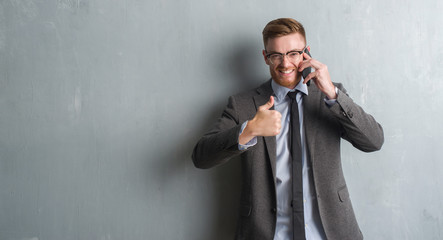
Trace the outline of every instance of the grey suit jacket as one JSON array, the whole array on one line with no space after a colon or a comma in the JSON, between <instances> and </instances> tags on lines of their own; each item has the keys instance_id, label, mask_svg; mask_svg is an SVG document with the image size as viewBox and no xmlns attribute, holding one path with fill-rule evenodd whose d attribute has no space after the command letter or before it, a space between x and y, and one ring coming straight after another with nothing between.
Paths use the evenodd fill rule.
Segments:
<instances>
[{"instance_id":1,"label":"grey suit jacket","mask_svg":"<svg viewBox=\"0 0 443 240\"><path fill-rule=\"evenodd\" d=\"M384 142L382 127L347 95L341 84L335 84L339 90L336 104L331 107L327 106L324 101L325 95L313 83L309 88L309 95L304 97L303 101L304 109L304 124L306 135L309 160L312 164L314 184L318 200L318 206L321 219L327 238L331 240L353 240L364 239L356 221L342 169L340 154L340 138L345 139L358 149L367 152L379 150ZM275 186L276 146L276 137L258 137L256 145L246 150L238 150L238 137L242 123L253 118L259 106L265 104L273 93L270 80L259 87L251 91L230 97L227 106L213 128L202 137L195 147L192 156L195 166L199 168L208 168L222 164L237 155L241 155L242 175L242 189L239 216L236 235L236 239L267 240L273 239L276 223L276 190Z\"/></svg>"}]
</instances>

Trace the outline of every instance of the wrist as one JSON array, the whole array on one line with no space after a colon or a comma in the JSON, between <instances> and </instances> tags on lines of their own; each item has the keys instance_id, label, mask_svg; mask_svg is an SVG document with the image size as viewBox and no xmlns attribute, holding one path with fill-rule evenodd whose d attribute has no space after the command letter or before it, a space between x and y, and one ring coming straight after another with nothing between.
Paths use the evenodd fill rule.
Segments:
<instances>
[{"instance_id":1,"label":"wrist","mask_svg":"<svg viewBox=\"0 0 443 240\"><path fill-rule=\"evenodd\" d=\"M254 117L253 119L249 120L245 128L245 133L246 131L247 135L249 135L253 137L256 137L257 136L257 132L255 131L256 127L255 128L256 124L256 118Z\"/></svg>"},{"instance_id":2,"label":"wrist","mask_svg":"<svg viewBox=\"0 0 443 240\"><path fill-rule=\"evenodd\" d=\"M338 91L337 87L333 86L328 92L329 93L325 93L327 98L327 99L331 100L336 99L338 95Z\"/></svg>"},{"instance_id":3,"label":"wrist","mask_svg":"<svg viewBox=\"0 0 443 240\"><path fill-rule=\"evenodd\" d=\"M241 144L243 145L247 143L252 139L255 137L254 133L252 129L253 129L254 122L253 120L249 120L246 125L242 132L239 136L239 144Z\"/></svg>"}]
</instances>

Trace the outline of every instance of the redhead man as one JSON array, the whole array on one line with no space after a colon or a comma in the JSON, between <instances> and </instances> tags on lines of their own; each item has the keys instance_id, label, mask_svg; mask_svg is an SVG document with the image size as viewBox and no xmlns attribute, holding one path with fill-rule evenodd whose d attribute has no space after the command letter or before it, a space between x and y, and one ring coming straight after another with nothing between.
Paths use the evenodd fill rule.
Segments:
<instances>
[{"instance_id":1,"label":"redhead man","mask_svg":"<svg viewBox=\"0 0 443 240\"><path fill-rule=\"evenodd\" d=\"M351 99L341 84L332 82L326 65L310 57L304 28L301 23L289 18L282 18L268 22L263 31L264 48L263 53L264 60L269 67L271 79L260 86L247 92L231 96L227 106L213 128L202 137L195 147L192 156L195 166L199 168L210 168L224 163L237 155L241 155L242 175L242 190L236 239L266 240L301 239L357 240L364 239L355 217L341 165L340 148L341 139L345 139L358 149L365 152L378 151L384 142L383 129L379 123ZM303 78L302 71L310 68L314 70Z\"/></svg>"}]
</instances>

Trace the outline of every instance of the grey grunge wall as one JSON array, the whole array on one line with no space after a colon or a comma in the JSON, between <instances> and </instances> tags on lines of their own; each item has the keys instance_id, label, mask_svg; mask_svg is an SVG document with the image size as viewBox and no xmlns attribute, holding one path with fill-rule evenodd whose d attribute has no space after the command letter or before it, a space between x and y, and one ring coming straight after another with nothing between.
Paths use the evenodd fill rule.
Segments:
<instances>
[{"instance_id":1,"label":"grey grunge wall","mask_svg":"<svg viewBox=\"0 0 443 240\"><path fill-rule=\"evenodd\" d=\"M313 57L328 65L332 80L343 83L352 98L381 123L385 132L385 143L381 151L369 154L358 151L345 141L342 145L343 166L357 217L366 239L388 240L443 239L443 159L440 152L443 148L443 31L443 2L435 0L335 1L317 0L247 1L79 0L0 0L0 240L59 240L82 239L95 240L178 239L185 240L232 239L235 231L240 185L239 158L211 170L194 169L190 156L195 142L214 122L227 102L228 96L260 84L270 77L261 54L262 46L261 31L268 21L281 17L293 17L304 24Z\"/></svg>"}]
</instances>

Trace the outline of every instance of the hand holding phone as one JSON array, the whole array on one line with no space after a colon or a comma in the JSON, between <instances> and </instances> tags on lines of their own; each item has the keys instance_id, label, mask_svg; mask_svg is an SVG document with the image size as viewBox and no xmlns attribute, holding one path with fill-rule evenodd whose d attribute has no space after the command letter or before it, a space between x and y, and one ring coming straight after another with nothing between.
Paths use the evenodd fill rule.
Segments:
<instances>
[{"instance_id":1,"label":"hand holding phone","mask_svg":"<svg viewBox=\"0 0 443 240\"><path fill-rule=\"evenodd\" d=\"M329 72L326 65L314 59L310 58L309 62L304 62L300 64L308 66L302 70L302 75L305 81L309 74L311 74L311 66L316 70L312 74L312 78L305 83L309 86L310 84L310 80L315 77L315 83L318 89L324 93L329 99L336 99L337 95L334 84L332 83ZM310 57L312 57L307 48L303 51ZM303 61L307 60L303 57ZM299 65L299 69L301 66Z\"/></svg>"}]
</instances>

